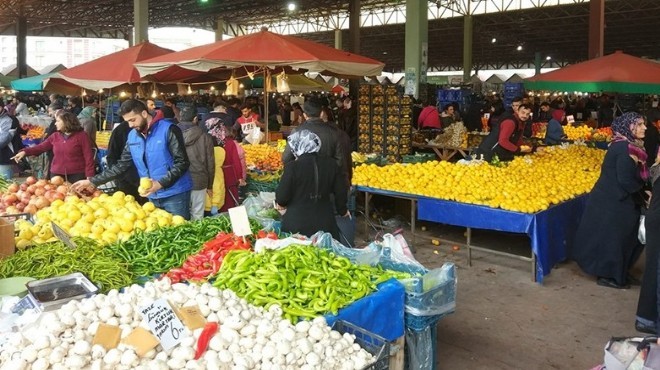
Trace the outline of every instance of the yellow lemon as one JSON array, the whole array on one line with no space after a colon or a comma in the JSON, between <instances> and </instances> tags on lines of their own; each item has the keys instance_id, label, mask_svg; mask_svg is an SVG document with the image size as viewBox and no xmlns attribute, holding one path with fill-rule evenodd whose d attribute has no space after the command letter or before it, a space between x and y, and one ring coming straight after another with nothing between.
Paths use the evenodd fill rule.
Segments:
<instances>
[{"instance_id":1,"label":"yellow lemon","mask_svg":"<svg viewBox=\"0 0 660 370\"><path fill-rule=\"evenodd\" d=\"M123 220L119 220L117 223L122 231L128 233L129 233L132 231L133 231L134 226L132 222L128 220L124 219Z\"/></svg>"},{"instance_id":2,"label":"yellow lemon","mask_svg":"<svg viewBox=\"0 0 660 370\"><path fill-rule=\"evenodd\" d=\"M121 229L120 225L116 222L112 220L108 220L105 225L105 230L115 234L121 231Z\"/></svg>"},{"instance_id":3,"label":"yellow lemon","mask_svg":"<svg viewBox=\"0 0 660 370\"><path fill-rule=\"evenodd\" d=\"M142 207L145 212L153 212L156 208L156 206L151 202L145 202Z\"/></svg>"},{"instance_id":4,"label":"yellow lemon","mask_svg":"<svg viewBox=\"0 0 660 370\"><path fill-rule=\"evenodd\" d=\"M125 193L121 191L118 191L114 193L113 192L112 197L116 199L120 199L120 197L123 201L123 197L124 199L126 195Z\"/></svg>"},{"instance_id":5,"label":"yellow lemon","mask_svg":"<svg viewBox=\"0 0 660 370\"><path fill-rule=\"evenodd\" d=\"M134 227L137 231L137 229L142 230L146 230L147 227L145 222L142 220L136 220L134 224Z\"/></svg>"},{"instance_id":6,"label":"yellow lemon","mask_svg":"<svg viewBox=\"0 0 660 370\"><path fill-rule=\"evenodd\" d=\"M108 211L104 208L99 208L94 212L94 216L98 219L104 219L108 217Z\"/></svg>"},{"instance_id":7,"label":"yellow lemon","mask_svg":"<svg viewBox=\"0 0 660 370\"><path fill-rule=\"evenodd\" d=\"M179 215L175 215L172 217L171 224L175 226L180 225L186 222L185 218Z\"/></svg>"}]
</instances>

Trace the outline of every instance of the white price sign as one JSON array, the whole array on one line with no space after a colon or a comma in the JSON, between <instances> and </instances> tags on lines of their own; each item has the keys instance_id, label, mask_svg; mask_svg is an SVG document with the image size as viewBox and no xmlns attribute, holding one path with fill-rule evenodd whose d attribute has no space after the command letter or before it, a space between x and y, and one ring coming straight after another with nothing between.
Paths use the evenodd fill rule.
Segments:
<instances>
[{"instance_id":1,"label":"white price sign","mask_svg":"<svg viewBox=\"0 0 660 370\"><path fill-rule=\"evenodd\" d=\"M149 305L140 308L143 318L148 325L151 331L166 351L178 345L186 335L185 327L166 300L161 298Z\"/></svg>"},{"instance_id":2,"label":"white price sign","mask_svg":"<svg viewBox=\"0 0 660 370\"><path fill-rule=\"evenodd\" d=\"M242 236L251 235L252 233L247 213L245 206L237 206L239 207L230 208L228 211L230 218L230 220L234 234L238 236Z\"/></svg>"}]
</instances>

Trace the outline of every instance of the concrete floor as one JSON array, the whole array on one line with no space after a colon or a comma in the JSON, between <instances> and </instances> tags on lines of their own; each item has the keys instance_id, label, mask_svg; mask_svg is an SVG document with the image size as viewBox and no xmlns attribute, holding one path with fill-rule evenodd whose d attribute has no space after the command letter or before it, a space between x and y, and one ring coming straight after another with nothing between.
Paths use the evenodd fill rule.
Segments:
<instances>
[{"instance_id":1,"label":"concrete floor","mask_svg":"<svg viewBox=\"0 0 660 370\"><path fill-rule=\"evenodd\" d=\"M456 312L439 321L437 344L438 369L586 369L590 369L602 362L604 346L611 336L637 336L634 325L639 285L625 291L598 286L594 278L584 274L574 262L560 263L545 279L542 285L531 282L531 263L487 253L473 251L472 267L467 266L467 250L462 247L457 251L452 250L453 243L442 243L437 247L430 242L434 237L464 243L464 229L451 226L418 222L415 251L416 258L428 268L440 267L444 262L453 261L457 268L458 287ZM529 254L530 246L528 237L521 235L475 230L473 234L473 244L504 249ZM358 217L357 241L373 240L374 233L365 234L363 217ZM640 277L643 270L643 260L635 266L634 275ZM410 214L402 211L397 205L397 214ZM408 240L411 234L409 229L404 234ZM422 225L427 231L420 231Z\"/></svg>"}]
</instances>

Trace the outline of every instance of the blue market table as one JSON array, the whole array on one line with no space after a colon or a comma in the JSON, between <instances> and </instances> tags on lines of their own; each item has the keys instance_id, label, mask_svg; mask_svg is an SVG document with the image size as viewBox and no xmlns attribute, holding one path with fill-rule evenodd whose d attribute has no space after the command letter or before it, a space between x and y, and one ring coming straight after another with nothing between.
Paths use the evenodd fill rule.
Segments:
<instances>
[{"instance_id":1,"label":"blue market table","mask_svg":"<svg viewBox=\"0 0 660 370\"><path fill-rule=\"evenodd\" d=\"M554 266L568 257L568 251L572 246L579 222L585 207L588 195L584 195L553 206L541 212L530 214L516 212L483 206L420 196L412 194L399 193L366 187L358 186L356 190L365 192L365 215L369 214L368 202L371 194L376 194L411 200L411 230L415 235L415 219L440 223L467 228L466 246L468 250L468 263L471 267L471 255L474 250L503 255L531 262L532 280L541 283L544 277L549 274ZM525 234L529 236L531 241L531 257L496 251L488 248L472 245L471 240L472 228ZM414 214L417 207L417 215Z\"/></svg>"}]
</instances>

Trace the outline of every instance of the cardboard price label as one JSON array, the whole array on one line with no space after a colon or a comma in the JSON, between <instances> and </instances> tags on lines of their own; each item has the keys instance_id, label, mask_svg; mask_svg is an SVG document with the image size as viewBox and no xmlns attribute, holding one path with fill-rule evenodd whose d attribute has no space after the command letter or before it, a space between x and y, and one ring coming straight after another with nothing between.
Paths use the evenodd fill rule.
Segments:
<instances>
[{"instance_id":1,"label":"cardboard price label","mask_svg":"<svg viewBox=\"0 0 660 370\"><path fill-rule=\"evenodd\" d=\"M106 351L111 349L116 348L120 341L121 335L122 330L118 326L103 324L99 324L98 329L92 341L92 345L100 345L106 349Z\"/></svg>"},{"instance_id":2,"label":"cardboard price label","mask_svg":"<svg viewBox=\"0 0 660 370\"><path fill-rule=\"evenodd\" d=\"M131 332L127 337L121 341L125 344L134 347L137 355L141 357L145 356L149 351L156 347L159 343L157 338L153 336L150 332L140 327L138 327Z\"/></svg>"},{"instance_id":3,"label":"cardboard price label","mask_svg":"<svg viewBox=\"0 0 660 370\"><path fill-rule=\"evenodd\" d=\"M66 245L70 248L73 249L77 248L77 245L71 240L71 236L63 229L54 222L51 222L51 224L54 236L58 238L60 240Z\"/></svg>"},{"instance_id":4,"label":"cardboard price label","mask_svg":"<svg viewBox=\"0 0 660 370\"><path fill-rule=\"evenodd\" d=\"M238 236L242 236L251 235L252 233L247 213L245 206L237 206L239 207L230 208L228 211L230 217L230 221L232 226L233 233Z\"/></svg>"},{"instance_id":5,"label":"cardboard price label","mask_svg":"<svg viewBox=\"0 0 660 370\"><path fill-rule=\"evenodd\" d=\"M140 308L143 317L152 332L166 351L178 345L186 335L185 328L183 324L167 301L164 299L159 299L151 304Z\"/></svg>"}]
</instances>

